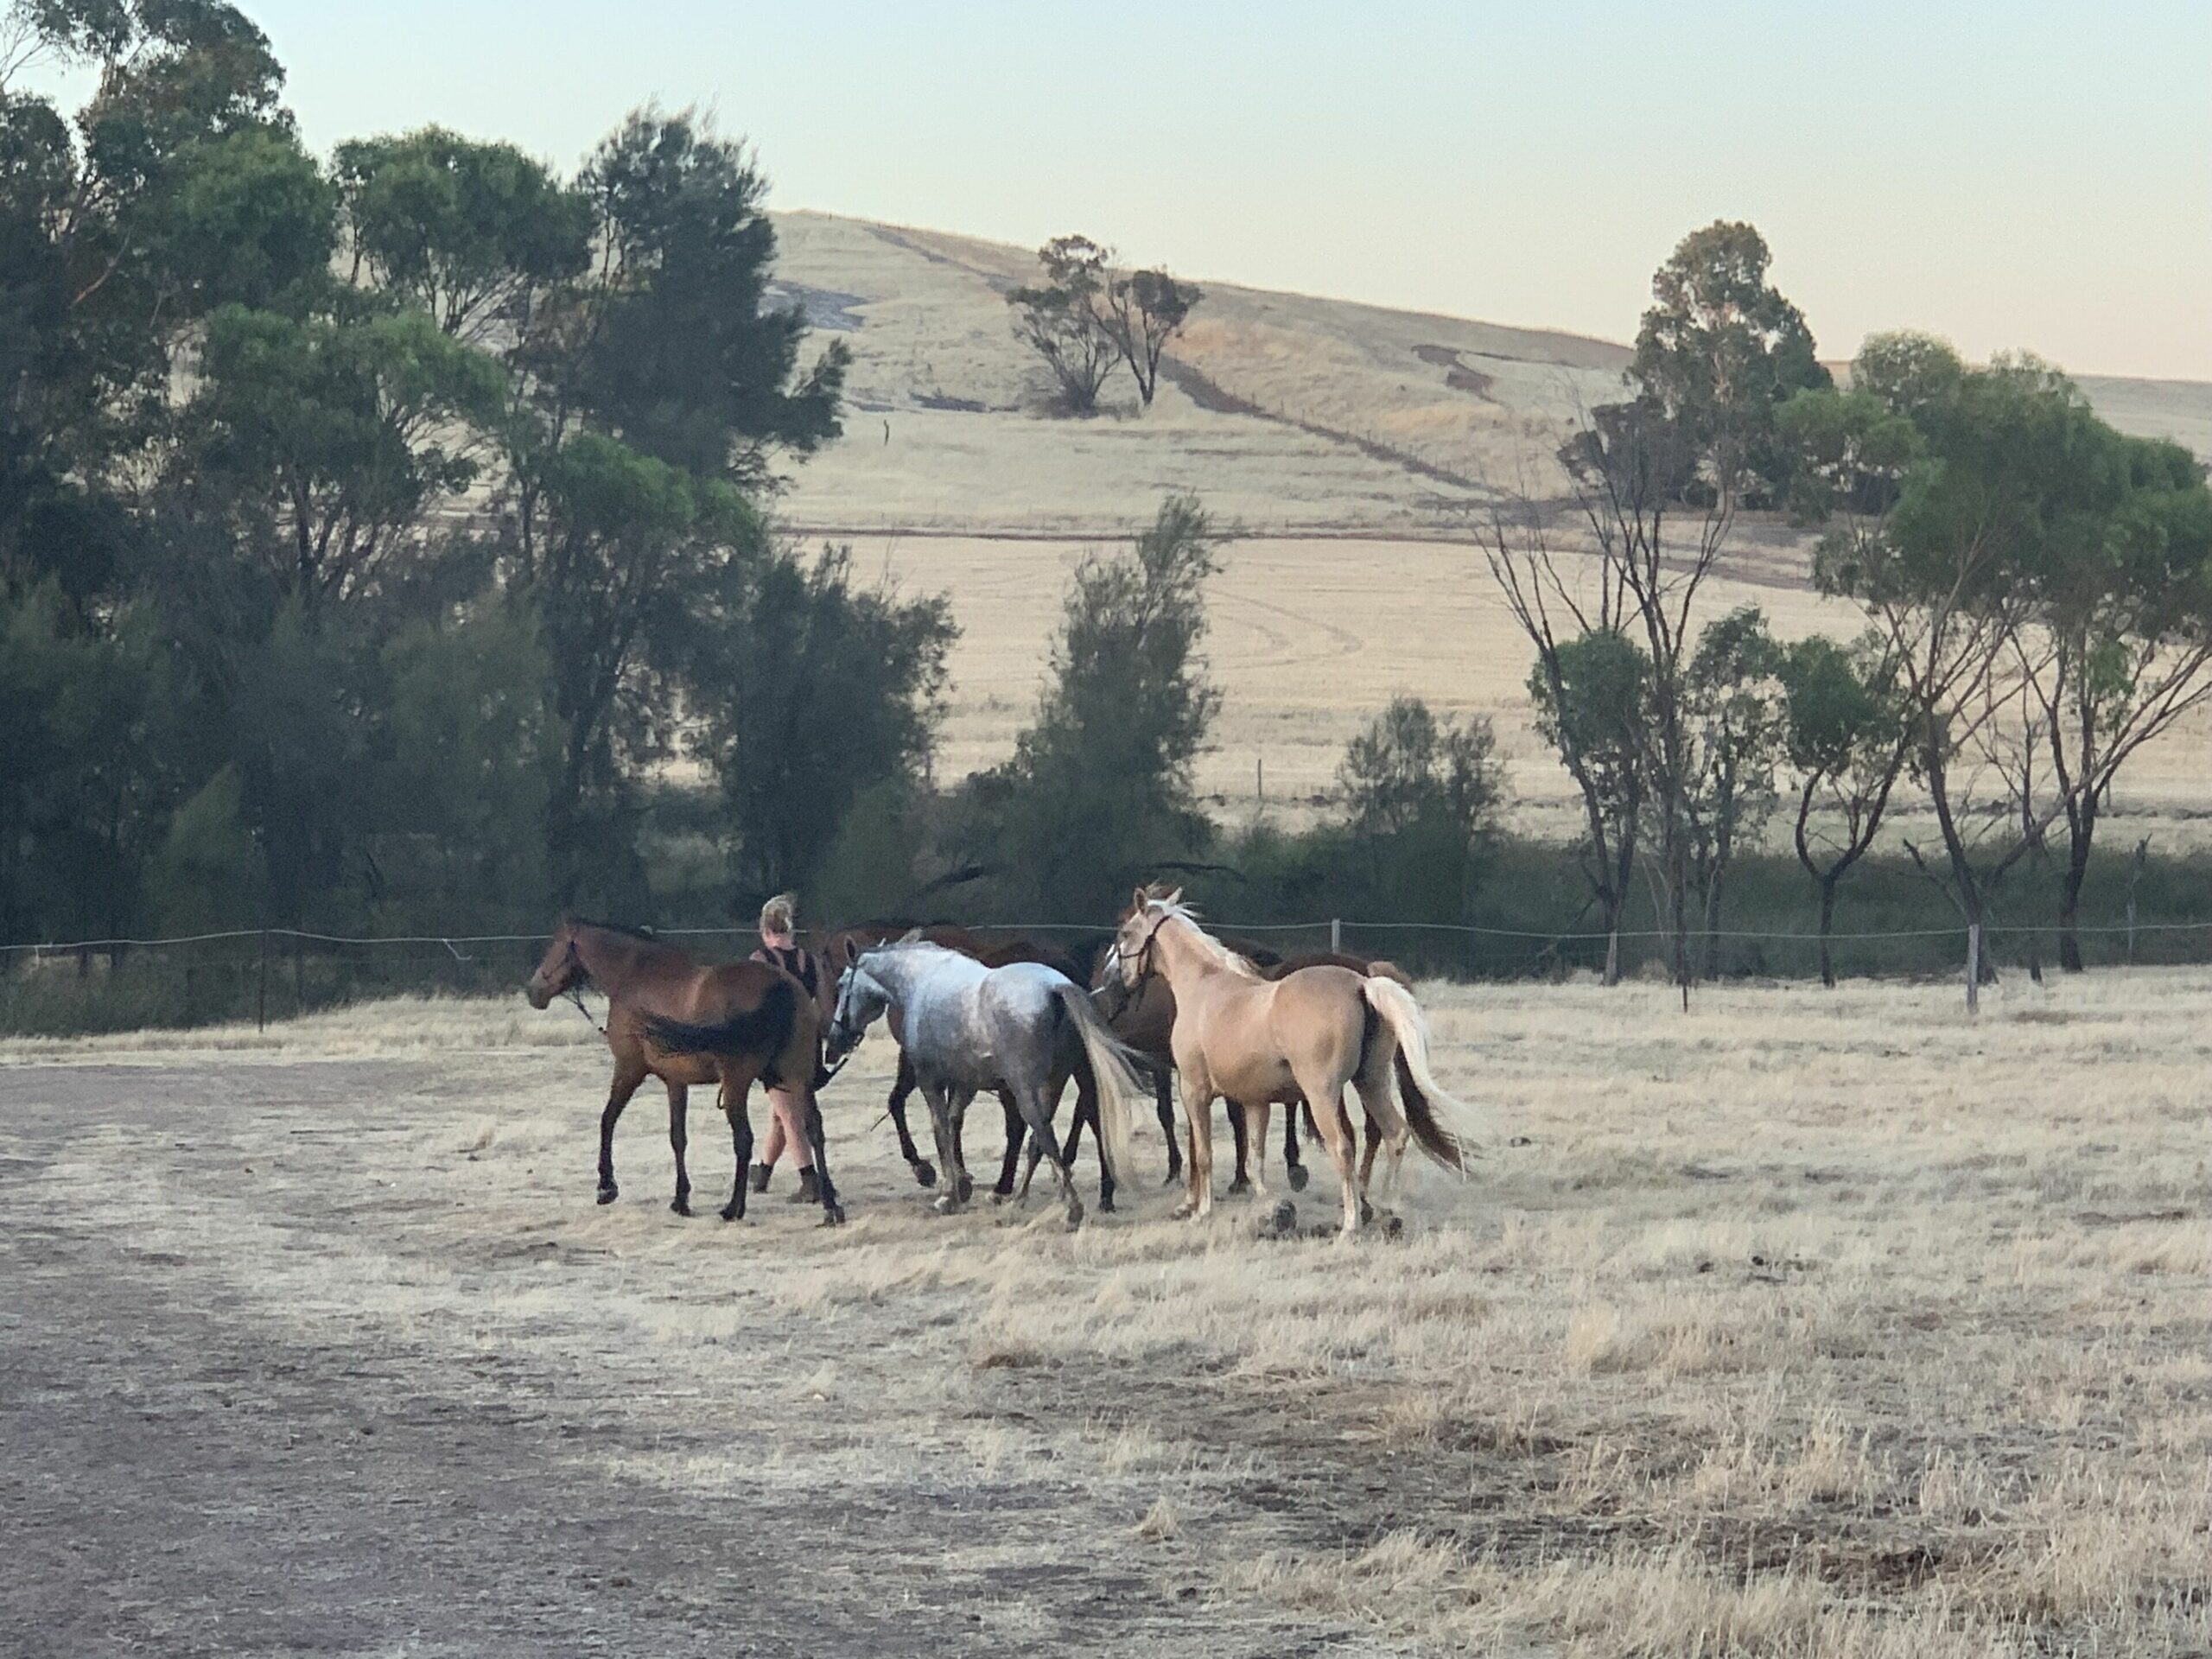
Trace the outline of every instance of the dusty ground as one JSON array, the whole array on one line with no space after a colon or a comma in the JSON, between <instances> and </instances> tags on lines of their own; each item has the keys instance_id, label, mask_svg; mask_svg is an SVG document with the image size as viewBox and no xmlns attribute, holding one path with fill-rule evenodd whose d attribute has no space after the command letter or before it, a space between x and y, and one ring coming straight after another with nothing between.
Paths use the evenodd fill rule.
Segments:
<instances>
[{"instance_id":1,"label":"dusty ground","mask_svg":"<svg viewBox=\"0 0 2212 1659\"><path fill-rule=\"evenodd\" d=\"M386 1004L270 1032L0 1048L0 1624L14 1651L364 1654L1031 1651L1962 1654L2202 1652L2212 1641L2212 1052L2203 972L2000 988L1969 1027L1949 986L1735 988L1678 1014L1656 988L1532 987L1438 993L1441 1066L1512 1135L1465 1189L1430 1173L1413 1185L1402 1243L1262 1242L1238 1203L1205 1231L1164 1219L1161 1197L1066 1236L1050 1213L928 1216L874 1119L881 1069L840 1080L830 1110L853 1224L826 1232L772 1198L745 1227L671 1217L661 1103L641 1095L618 1143L622 1202L591 1204L592 1127L605 1067L575 1015L480 1004ZM702 1109L691 1146L702 1196L727 1180L727 1142Z\"/></svg>"}]
</instances>

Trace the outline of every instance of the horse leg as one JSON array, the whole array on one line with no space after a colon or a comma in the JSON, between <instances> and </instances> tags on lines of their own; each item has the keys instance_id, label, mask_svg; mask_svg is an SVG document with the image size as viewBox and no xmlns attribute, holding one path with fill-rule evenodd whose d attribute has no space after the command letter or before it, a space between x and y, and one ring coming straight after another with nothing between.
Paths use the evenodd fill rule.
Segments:
<instances>
[{"instance_id":1,"label":"horse leg","mask_svg":"<svg viewBox=\"0 0 2212 1659\"><path fill-rule=\"evenodd\" d=\"M1116 1211L1116 1179L1109 1163L1100 1117L1101 1108L1097 1080L1087 1059L1073 1073L1078 1091L1068 1139L1062 1148L1064 1160L1071 1173L1075 1165L1082 1130L1087 1126L1090 1131L1099 1165L1100 1208L1101 1213ZM1047 1102L1048 1113L1056 1113L1058 1101L1065 1090L1065 1077L1055 1077Z\"/></svg>"},{"instance_id":2,"label":"horse leg","mask_svg":"<svg viewBox=\"0 0 2212 1659\"><path fill-rule=\"evenodd\" d=\"M823 1211L823 1226L841 1225L847 1217L827 1166L825 1130L818 1101L811 1087L804 1090L804 1103L801 1115L804 1130L813 1152L818 1195Z\"/></svg>"},{"instance_id":3,"label":"horse leg","mask_svg":"<svg viewBox=\"0 0 2212 1659\"><path fill-rule=\"evenodd\" d=\"M948 1188L933 1201L933 1207L939 1214L951 1214L960 1207L957 1154L953 1142L953 1126L948 1098L941 1088L926 1084L920 1085L929 1107L938 1160L947 1174Z\"/></svg>"},{"instance_id":4,"label":"horse leg","mask_svg":"<svg viewBox=\"0 0 2212 1659\"><path fill-rule=\"evenodd\" d=\"M1310 1124L1311 1112L1302 1101L1293 1101L1286 1104L1284 1154L1287 1169L1287 1179L1292 1192L1302 1192L1308 1184L1309 1173L1301 1160L1298 1125L1300 1110L1304 1109Z\"/></svg>"},{"instance_id":5,"label":"horse leg","mask_svg":"<svg viewBox=\"0 0 2212 1659\"><path fill-rule=\"evenodd\" d=\"M1001 1173L994 1190L995 1201L1001 1202L1014 1194L1016 1170L1022 1147L1025 1124L1012 1092L1007 1090L1000 1090L998 1097L1002 1109L1006 1142Z\"/></svg>"},{"instance_id":6,"label":"horse leg","mask_svg":"<svg viewBox=\"0 0 2212 1659\"><path fill-rule=\"evenodd\" d=\"M690 1216L689 1199L691 1188L686 1163L688 1101L688 1087L683 1084L671 1080L666 1084L669 1099L669 1135L676 1167L676 1186L671 1207L677 1215Z\"/></svg>"},{"instance_id":7,"label":"horse leg","mask_svg":"<svg viewBox=\"0 0 2212 1659\"><path fill-rule=\"evenodd\" d=\"M1184 1075L1182 1090L1189 1136L1186 1198L1175 1211L1176 1217L1204 1218L1211 1215L1213 1201L1212 1181L1211 1116L1215 1095L1210 1084L1201 1087L1187 1074Z\"/></svg>"},{"instance_id":8,"label":"horse leg","mask_svg":"<svg viewBox=\"0 0 2212 1659\"><path fill-rule=\"evenodd\" d=\"M1340 1236L1348 1238L1357 1233L1368 1209L1354 1167L1356 1144L1351 1125L1343 1101L1344 1077L1316 1069L1311 1075L1300 1075L1297 1080L1307 1103L1313 1108L1316 1122L1339 1178L1342 1203Z\"/></svg>"},{"instance_id":9,"label":"horse leg","mask_svg":"<svg viewBox=\"0 0 2212 1659\"><path fill-rule=\"evenodd\" d=\"M1156 1111L1168 1156L1168 1172L1164 1184L1171 1187L1178 1183L1183 1173L1183 1155L1174 1122L1172 1090L1173 1081L1170 1068L1154 1065L1153 1072Z\"/></svg>"},{"instance_id":10,"label":"horse leg","mask_svg":"<svg viewBox=\"0 0 2212 1659\"><path fill-rule=\"evenodd\" d=\"M628 1103L648 1074L643 1065L619 1067L612 1081L609 1096L601 1116L596 1200L601 1205L613 1203L619 1195L612 1160L612 1142L615 1127Z\"/></svg>"},{"instance_id":11,"label":"horse leg","mask_svg":"<svg viewBox=\"0 0 2212 1659\"><path fill-rule=\"evenodd\" d=\"M917 1084L912 1063L904 1049L900 1050L897 1071L887 1109L893 1124L903 1158L908 1163L918 1185L925 1188L934 1186L937 1178L936 1168L922 1157L910 1133L906 1106Z\"/></svg>"},{"instance_id":12,"label":"horse leg","mask_svg":"<svg viewBox=\"0 0 2212 1659\"><path fill-rule=\"evenodd\" d=\"M1264 1203L1268 1196L1265 1182L1266 1150L1268 1142L1269 1103L1264 1099L1250 1103L1230 1103L1230 1109L1232 1123L1242 1122L1244 1133L1240 1138L1240 1146L1248 1146L1254 1150L1249 1185L1256 1201Z\"/></svg>"},{"instance_id":13,"label":"horse leg","mask_svg":"<svg viewBox=\"0 0 2212 1659\"><path fill-rule=\"evenodd\" d=\"M1228 1121L1234 1145L1235 1173L1226 1191L1231 1197L1250 1190L1249 1125L1237 1103L1231 1101L1228 1103ZM1264 1158L1264 1137L1262 1142L1262 1157Z\"/></svg>"},{"instance_id":14,"label":"horse leg","mask_svg":"<svg viewBox=\"0 0 2212 1659\"><path fill-rule=\"evenodd\" d=\"M1058 1143L1052 1121L1058 1092L1049 1095L1033 1088L1020 1090L1020 1107L1029 1123L1032 1135L1053 1166L1065 1209L1066 1227L1072 1232L1081 1225L1084 1211L1071 1176L1071 1161Z\"/></svg>"},{"instance_id":15,"label":"horse leg","mask_svg":"<svg viewBox=\"0 0 2212 1659\"><path fill-rule=\"evenodd\" d=\"M976 1090L967 1090L954 1094L950 1101L950 1142L954 1166L950 1178L961 1204L965 1205L973 1198L974 1185L965 1165L963 1140L965 1115L972 1103Z\"/></svg>"},{"instance_id":16,"label":"horse leg","mask_svg":"<svg viewBox=\"0 0 2212 1659\"><path fill-rule=\"evenodd\" d=\"M749 1120L747 1097L753 1077L752 1069L724 1070L721 1080L720 1105L728 1117L735 1157L735 1175L731 1198L720 1212L725 1222L744 1218L746 1213L748 1175L753 1148L753 1136Z\"/></svg>"}]
</instances>

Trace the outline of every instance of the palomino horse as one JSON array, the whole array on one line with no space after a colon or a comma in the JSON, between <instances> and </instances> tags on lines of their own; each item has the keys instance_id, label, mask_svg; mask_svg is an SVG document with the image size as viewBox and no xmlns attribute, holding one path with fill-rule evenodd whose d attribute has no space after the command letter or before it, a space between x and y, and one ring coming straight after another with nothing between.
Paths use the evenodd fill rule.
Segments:
<instances>
[{"instance_id":1,"label":"palomino horse","mask_svg":"<svg viewBox=\"0 0 2212 1659\"><path fill-rule=\"evenodd\" d=\"M1102 955L1091 981L1102 1008L1116 1034L1142 1058L1155 1077L1163 1126L1171 1150L1168 1185L1175 1185L1184 1167L1166 1097L1167 1079L1174 1069L1172 1039L1176 1008L1173 990L1159 976L1149 976L1133 989L1124 987L1110 951ZM1264 978L1274 982L1309 966L1336 966L1392 980L1411 991L1411 977L1389 961L1334 952L1317 952L1284 957L1241 941L1223 940L1224 944L1252 963ZM1287 1183L1294 1192L1303 1191L1310 1179L1300 1155L1299 1120L1302 1110L1313 1138L1319 1139L1310 1109L1294 1088L1274 1103L1286 1105L1283 1151ZM1244 1114L1232 1108L1227 1116L1234 1146L1235 1172L1228 1191L1232 1196L1251 1190L1250 1147ZM1364 1185L1381 1139L1377 1125L1370 1118L1361 1177ZM1402 1094L1408 1084L1402 1055L1396 1062ZM1072 1133L1066 1153L1072 1161L1077 1146ZM1147 888L1148 896L1165 896L1166 889Z\"/></svg>"},{"instance_id":2,"label":"palomino horse","mask_svg":"<svg viewBox=\"0 0 2212 1659\"><path fill-rule=\"evenodd\" d=\"M795 979L779 969L753 961L709 967L637 930L572 919L562 923L525 988L531 1005L540 1009L589 982L610 999L605 1033L616 1066L601 1123L597 1198L604 1205L619 1196L611 1154L614 1128L634 1092L648 1075L659 1077L668 1088L671 1139L676 1163L675 1212L689 1216L690 1184L686 1164L688 1086L715 1083L732 1130L738 1167L732 1198L720 1212L725 1220L740 1219L746 1212L746 1175L753 1144L746 1098L755 1078L799 1094L815 1154L825 1225L842 1221L843 1213L827 1170L820 1114L813 1092L818 1083L819 1015Z\"/></svg>"},{"instance_id":3,"label":"palomino horse","mask_svg":"<svg viewBox=\"0 0 2212 1659\"><path fill-rule=\"evenodd\" d=\"M1472 1115L1442 1090L1428 1067L1427 1028L1411 994L1393 980L1330 965L1304 968L1274 982L1201 930L1176 893L1160 898L1140 888L1113 947L1113 962L1125 985L1133 988L1154 973L1169 982L1178 1009L1172 1042L1190 1130L1190 1194L1177 1213L1205 1217L1212 1209L1211 1103L1224 1096L1247 1116L1255 1144L1264 1145L1268 1106L1294 1090L1307 1102L1340 1178L1344 1236L1358 1230L1368 1206L1353 1165L1354 1136L1342 1096L1351 1084L1390 1151L1393 1175L1409 1140L1445 1167L1465 1172L1470 1130L1446 1125L1468 1123ZM1389 1087L1394 1058L1402 1054L1408 1087L1402 1110Z\"/></svg>"},{"instance_id":4,"label":"palomino horse","mask_svg":"<svg viewBox=\"0 0 2212 1659\"><path fill-rule=\"evenodd\" d=\"M895 1011L902 1025L901 1042L928 1105L948 1187L934 1202L941 1214L958 1211L973 1189L958 1147L960 1120L977 1091L1009 1090L1036 1145L1053 1163L1071 1230L1084 1214L1052 1126L1052 1112L1069 1077L1086 1075L1098 1103L1099 1138L1108 1165L1126 1169L1133 1103L1141 1090L1128 1057L1082 988L1055 969L1025 961L992 969L963 953L913 938L863 950L845 970L823 1052L833 1060L850 1052L874 1019Z\"/></svg>"}]
</instances>

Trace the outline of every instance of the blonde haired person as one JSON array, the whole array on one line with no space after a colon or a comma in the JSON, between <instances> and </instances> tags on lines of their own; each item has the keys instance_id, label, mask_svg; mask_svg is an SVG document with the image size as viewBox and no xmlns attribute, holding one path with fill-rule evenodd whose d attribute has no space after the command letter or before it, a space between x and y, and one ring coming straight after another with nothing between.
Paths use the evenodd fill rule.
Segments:
<instances>
[{"instance_id":1,"label":"blonde haired person","mask_svg":"<svg viewBox=\"0 0 2212 1659\"><path fill-rule=\"evenodd\" d=\"M766 1192L773 1169L788 1145L792 1150L800 1183L786 1201L796 1204L819 1203L813 1148L806 1134L799 1097L784 1088L766 1090L772 1118L761 1147L760 1159L751 1170L752 1192ZM815 1000L820 988L820 967L813 954L796 944L797 895L787 893L772 897L762 906L758 925L762 943L751 959L779 967L797 979L808 1000Z\"/></svg>"}]
</instances>

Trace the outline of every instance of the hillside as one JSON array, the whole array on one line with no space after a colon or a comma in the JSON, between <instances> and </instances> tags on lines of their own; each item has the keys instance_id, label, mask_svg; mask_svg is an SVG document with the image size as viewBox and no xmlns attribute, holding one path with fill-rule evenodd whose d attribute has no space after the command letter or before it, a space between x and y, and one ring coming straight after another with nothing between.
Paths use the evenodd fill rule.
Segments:
<instances>
[{"instance_id":1,"label":"hillside","mask_svg":"<svg viewBox=\"0 0 2212 1659\"><path fill-rule=\"evenodd\" d=\"M1035 276L1032 252L1009 245L811 213L779 214L781 291L804 304L818 331L844 340L855 354L846 439L801 468L783 507L799 529L1059 535L1117 531L1171 489L1196 489L1222 515L1255 531L1287 534L1464 535L1484 504L1527 478L1545 493L1557 486L1552 454L1578 410L1618 397L1629 350L1619 343L1206 282L1205 301L1173 351L1155 405L1139 416L1126 378L1109 390L1128 407L1091 421L1052 420L1033 413L1037 373L1009 329L1003 291ZM2106 416L2127 431L2171 436L2212 457L2212 384L2084 377L2080 384Z\"/></svg>"}]
</instances>

